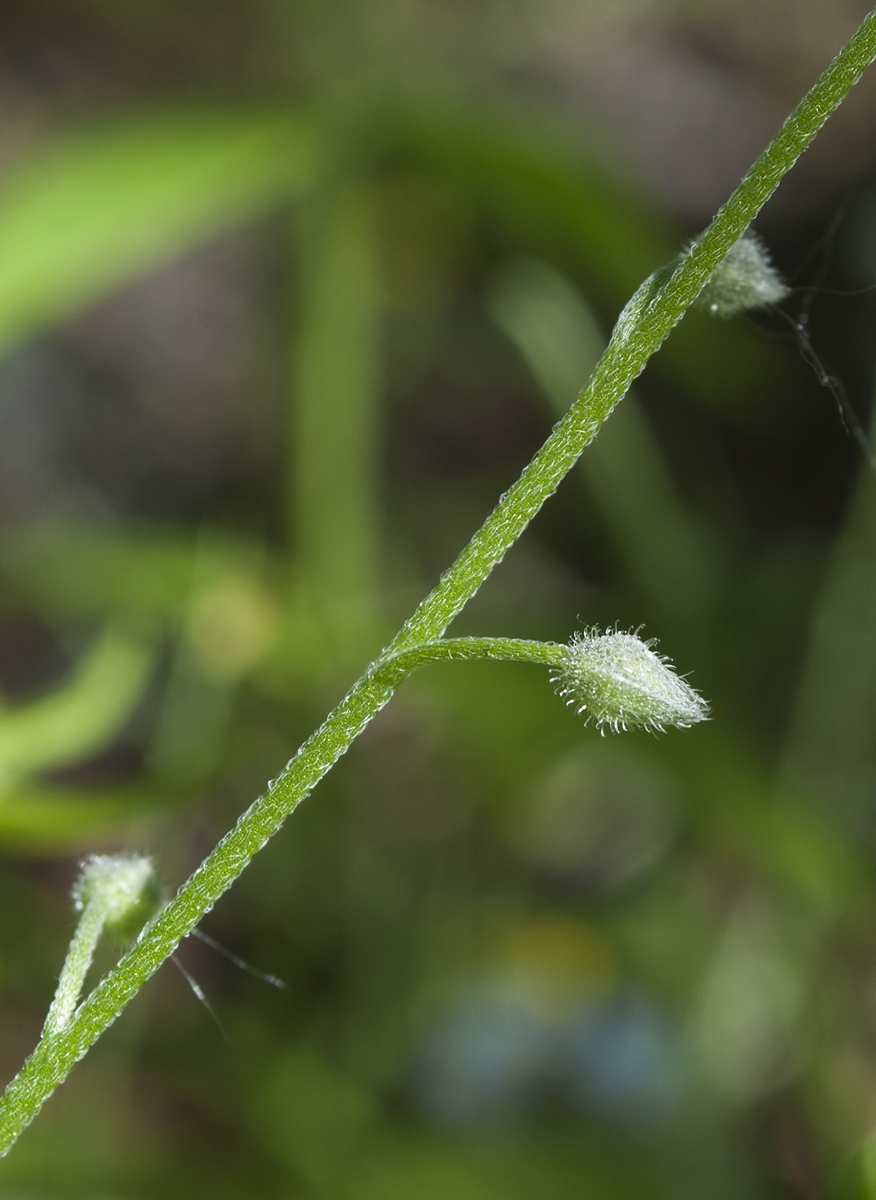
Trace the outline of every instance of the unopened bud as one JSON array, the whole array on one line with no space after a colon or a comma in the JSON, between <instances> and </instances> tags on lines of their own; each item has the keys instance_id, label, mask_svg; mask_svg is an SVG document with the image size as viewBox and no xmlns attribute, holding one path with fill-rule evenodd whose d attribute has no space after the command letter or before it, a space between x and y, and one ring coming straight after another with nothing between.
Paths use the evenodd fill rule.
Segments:
<instances>
[{"instance_id":1,"label":"unopened bud","mask_svg":"<svg viewBox=\"0 0 876 1200\"><path fill-rule=\"evenodd\" d=\"M600 632L595 629L576 635L565 651L565 661L552 676L558 692L577 712L596 724L603 734L607 728L615 732L642 729L661 732L666 726L687 727L708 718L708 705L689 684L675 673L670 662L652 649L654 642L645 642L635 634L615 631Z\"/></svg>"},{"instance_id":2,"label":"unopened bud","mask_svg":"<svg viewBox=\"0 0 876 1200\"><path fill-rule=\"evenodd\" d=\"M755 233L748 231L733 245L711 276L695 302L695 306L715 316L728 319L746 311L778 304L789 294L789 289L772 263L767 249Z\"/></svg>"},{"instance_id":3,"label":"unopened bud","mask_svg":"<svg viewBox=\"0 0 876 1200\"><path fill-rule=\"evenodd\" d=\"M134 855L94 855L82 863L82 870L73 890L74 905L79 912L94 902L104 907L104 927L123 941L133 940L161 907L162 896L151 858Z\"/></svg>"}]
</instances>

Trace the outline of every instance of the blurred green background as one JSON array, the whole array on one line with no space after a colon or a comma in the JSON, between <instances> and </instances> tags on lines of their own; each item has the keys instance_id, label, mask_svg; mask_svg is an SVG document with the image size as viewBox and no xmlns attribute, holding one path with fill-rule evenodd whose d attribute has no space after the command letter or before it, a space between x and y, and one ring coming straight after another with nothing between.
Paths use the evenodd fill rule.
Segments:
<instances>
[{"instance_id":1,"label":"blurred green background","mask_svg":"<svg viewBox=\"0 0 876 1200\"><path fill-rule=\"evenodd\" d=\"M169 890L181 881L296 748L447 566L577 393L633 287L695 235L870 5L852 0L199 0L5 0L0 20L0 1056L8 1079L37 1039L74 922L68 893L82 854L119 847L153 853ZM800 349L798 323L866 426L876 351L876 77L865 79L764 213L758 227L795 290L782 313L726 325L692 312L453 631L562 639L585 625L643 626L713 704L713 722L686 732L600 739L554 697L541 672L493 663L433 667L415 676L204 922L204 933L289 986L280 992L193 939L178 951L218 1021L168 963L61 1089L0 1168L3 1199L246 1196L348 1200L701 1200L876 1196L876 560L876 477Z\"/></svg>"}]
</instances>

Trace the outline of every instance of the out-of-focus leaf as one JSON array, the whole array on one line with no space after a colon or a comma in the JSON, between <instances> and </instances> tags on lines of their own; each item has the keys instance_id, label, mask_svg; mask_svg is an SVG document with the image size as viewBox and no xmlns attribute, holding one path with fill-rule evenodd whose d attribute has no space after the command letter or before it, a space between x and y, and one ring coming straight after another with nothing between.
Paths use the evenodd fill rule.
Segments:
<instances>
[{"instance_id":1,"label":"out-of-focus leaf","mask_svg":"<svg viewBox=\"0 0 876 1200\"><path fill-rule=\"evenodd\" d=\"M46 697L0 715L0 779L7 779L72 763L92 755L106 745L125 723L141 695L152 666L151 647L110 628L78 665L68 683Z\"/></svg>"},{"instance_id":2,"label":"out-of-focus leaf","mask_svg":"<svg viewBox=\"0 0 876 1200\"><path fill-rule=\"evenodd\" d=\"M68 854L94 848L95 839L117 834L120 826L170 798L168 793L141 786L100 790L91 788L31 787L26 785L0 797L0 844L17 851Z\"/></svg>"},{"instance_id":3,"label":"out-of-focus leaf","mask_svg":"<svg viewBox=\"0 0 876 1200\"><path fill-rule=\"evenodd\" d=\"M215 111L205 110L149 113L63 135L20 160L0 185L0 350L30 331L56 321L166 258L302 190L313 178L319 158L319 134L311 118L300 114Z\"/></svg>"},{"instance_id":4,"label":"out-of-focus leaf","mask_svg":"<svg viewBox=\"0 0 876 1200\"><path fill-rule=\"evenodd\" d=\"M178 615L189 602L194 584L204 587L226 575L246 571L253 561L262 564L265 550L258 544L224 535L196 535L178 530L128 531L123 535L103 528L57 527L25 527L7 534L0 542L0 563L7 574L35 601L37 609L51 617L100 617L108 615L133 622L164 620Z\"/></svg>"}]
</instances>

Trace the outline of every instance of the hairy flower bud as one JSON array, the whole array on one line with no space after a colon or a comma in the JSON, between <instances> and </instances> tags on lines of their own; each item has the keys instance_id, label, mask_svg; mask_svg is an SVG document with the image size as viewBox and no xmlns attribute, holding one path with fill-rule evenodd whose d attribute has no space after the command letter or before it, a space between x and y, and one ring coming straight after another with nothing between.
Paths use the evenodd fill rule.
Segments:
<instances>
[{"instance_id":1,"label":"hairy flower bud","mask_svg":"<svg viewBox=\"0 0 876 1200\"><path fill-rule=\"evenodd\" d=\"M74 905L78 911L83 911L89 904L98 903L105 907L104 927L124 941L133 940L147 922L159 909L162 901L161 890L150 858L137 855L94 855L82 863L82 870L73 890Z\"/></svg>"},{"instance_id":2,"label":"hairy flower bud","mask_svg":"<svg viewBox=\"0 0 876 1200\"><path fill-rule=\"evenodd\" d=\"M654 641L644 642L636 634L594 629L577 635L566 649L565 660L552 677L559 694L589 722L594 721L604 734L606 727L615 732L640 729L662 731L666 726L687 727L708 718L708 705L687 682L676 674L668 660L653 651Z\"/></svg>"},{"instance_id":3,"label":"hairy flower bud","mask_svg":"<svg viewBox=\"0 0 876 1200\"><path fill-rule=\"evenodd\" d=\"M733 245L711 276L695 302L695 306L716 316L728 319L746 311L778 304L789 294L789 289L772 263L767 249L755 233L748 231Z\"/></svg>"}]
</instances>

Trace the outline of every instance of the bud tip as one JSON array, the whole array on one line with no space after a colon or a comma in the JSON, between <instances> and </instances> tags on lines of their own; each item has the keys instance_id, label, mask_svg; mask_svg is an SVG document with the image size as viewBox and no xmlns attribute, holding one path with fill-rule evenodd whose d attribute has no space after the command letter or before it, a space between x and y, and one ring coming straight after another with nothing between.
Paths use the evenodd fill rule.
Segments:
<instances>
[{"instance_id":1,"label":"bud tip","mask_svg":"<svg viewBox=\"0 0 876 1200\"><path fill-rule=\"evenodd\" d=\"M151 858L141 855L93 855L82 863L80 875L73 889L73 899L76 910L81 912L88 904L97 902L105 906L105 928L124 941L134 940L145 924L158 912L162 902L161 890Z\"/></svg>"}]
</instances>

